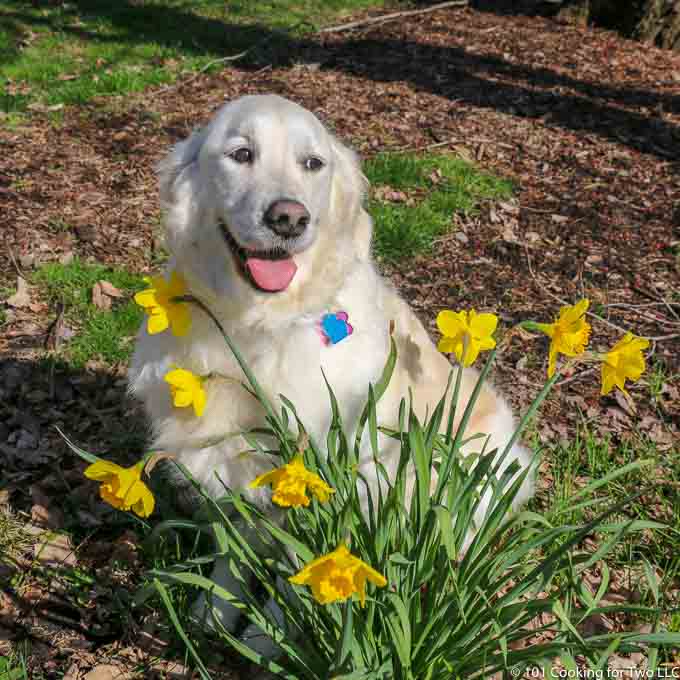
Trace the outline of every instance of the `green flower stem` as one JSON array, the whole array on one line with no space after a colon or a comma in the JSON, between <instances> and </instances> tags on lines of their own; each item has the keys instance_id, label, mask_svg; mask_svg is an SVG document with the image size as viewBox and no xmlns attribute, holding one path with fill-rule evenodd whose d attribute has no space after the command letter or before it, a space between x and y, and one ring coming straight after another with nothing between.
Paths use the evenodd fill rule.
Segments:
<instances>
[{"instance_id":1,"label":"green flower stem","mask_svg":"<svg viewBox=\"0 0 680 680\"><path fill-rule=\"evenodd\" d=\"M224 374L216 371L212 371L204 375L199 376L202 382L205 382L211 380L221 380L232 383L237 385L242 386L242 382L238 379Z\"/></svg>"},{"instance_id":2,"label":"green flower stem","mask_svg":"<svg viewBox=\"0 0 680 680\"><path fill-rule=\"evenodd\" d=\"M340 672L349 657L353 634L353 616L352 601L351 597L343 604L342 615L342 636L338 642L333 668L334 673Z\"/></svg>"},{"instance_id":3,"label":"green flower stem","mask_svg":"<svg viewBox=\"0 0 680 680\"><path fill-rule=\"evenodd\" d=\"M184 295L172 298L172 302L178 303L183 302L187 302L195 305L201 309L213 322L217 327L226 343L243 371L248 381L271 421L281 426L280 422L269 399L245 360L238 349L224 329L221 323L207 305L201 300L191 295Z\"/></svg>"},{"instance_id":4,"label":"green flower stem","mask_svg":"<svg viewBox=\"0 0 680 680\"><path fill-rule=\"evenodd\" d=\"M531 321L522 321L514 327L519 328L524 330L536 332L543 332L541 326L544 325L537 322Z\"/></svg>"}]
</instances>

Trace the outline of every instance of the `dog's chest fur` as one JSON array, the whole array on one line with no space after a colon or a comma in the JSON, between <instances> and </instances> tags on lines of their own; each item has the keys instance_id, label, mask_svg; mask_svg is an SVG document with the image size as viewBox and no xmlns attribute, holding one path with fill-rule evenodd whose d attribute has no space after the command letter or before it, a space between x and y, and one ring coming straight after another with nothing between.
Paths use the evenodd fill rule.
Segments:
<instances>
[{"instance_id":1,"label":"dog's chest fur","mask_svg":"<svg viewBox=\"0 0 680 680\"><path fill-rule=\"evenodd\" d=\"M188 338L175 338L168 332L153 336L141 331L131 370L131 385L135 394L144 400L154 426L155 446L176 455L211 492L219 494L220 488L214 478L215 471L228 486L242 487L273 464L259 454L243 454L248 447L238 432L264 425L264 412L239 384L245 377L212 321L196 312ZM357 295L357 290L341 292L327 307L283 319L267 318L227 321L224 326L268 396L279 406L281 393L292 402L309 433L320 443L324 443L330 422L330 399L324 379L328 380L340 405L344 422L350 434L365 402L368 384L379 380L387 357L389 319L377 303L383 292L378 284L369 295ZM173 408L169 390L162 377L174 364L200 375L219 374L227 378L214 377L205 383L208 400L204 414L198 419L190 409ZM354 332L335 344L325 341L321 328L323 315L343 310ZM224 437L220 443L205 447L205 443Z\"/></svg>"}]
</instances>

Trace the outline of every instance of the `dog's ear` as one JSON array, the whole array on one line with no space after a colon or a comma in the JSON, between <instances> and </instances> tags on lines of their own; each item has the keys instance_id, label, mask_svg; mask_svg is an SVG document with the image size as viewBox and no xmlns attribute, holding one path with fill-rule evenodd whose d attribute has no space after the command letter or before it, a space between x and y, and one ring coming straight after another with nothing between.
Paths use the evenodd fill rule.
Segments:
<instances>
[{"instance_id":1,"label":"dog's ear","mask_svg":"<svg viewBox=\"0 0 680 680\"><path fill-rule=\"evenodd\" d=\"M182 185L196 167L198 156L206 136L206 128L195 130L188 138L175 145L170 152L157 166L157 171L159 182L161 206L165 209L173 207L180 199Z\"/></svg>"},{"instance_id":2,"label":"dog's ear","mask_svg":"<svg viewBox=\"0 0 680 680\"><path fill-rule=\"evenodd\" d=\"M372 234L372 221L363 206L369 186L368 180L362 172L357 154L333 137L332 146L334 156L333 203L332 208L340 219L339 223L352 225L355 246L360 258L365 260L369 258Z\"/></svg>"}]
</instances>

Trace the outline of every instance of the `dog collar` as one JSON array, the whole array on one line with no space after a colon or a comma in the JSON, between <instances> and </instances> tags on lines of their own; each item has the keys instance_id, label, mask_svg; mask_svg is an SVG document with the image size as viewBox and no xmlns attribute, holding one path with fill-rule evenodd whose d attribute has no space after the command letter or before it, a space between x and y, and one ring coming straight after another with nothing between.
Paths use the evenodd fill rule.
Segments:
<instances>
[{"instance_id":1,"label":"dog collar","mask_svg":"<svg viewBox=\"0 0 680 680\"><path fill-rule=\"evenodd\" d=\"M328 313L323 316L318 324L318 330L320 333L323 343L328 346L333 345L338 343L352 334L354 330L352 325L348 321L348 314L344 311L333 313Z\"/></svg>"}]
</instances>

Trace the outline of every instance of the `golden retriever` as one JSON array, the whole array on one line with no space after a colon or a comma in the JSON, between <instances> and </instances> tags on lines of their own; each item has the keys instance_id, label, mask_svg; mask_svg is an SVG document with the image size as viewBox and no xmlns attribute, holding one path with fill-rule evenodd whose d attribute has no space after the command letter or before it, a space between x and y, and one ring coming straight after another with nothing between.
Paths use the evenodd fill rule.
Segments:
<instances>
[{"instance_id":1,"label":"golden retriever","mask_svg":"<svg viewBox=\"0 0 680 680\"><path fill-rule=\"evenodd\" d=\"M372 222L363 205L367 185L355 154L330 134L313 114L280 96L246 96L223 106L207 125L177 145L159 166L160 192L167 242L172 258L167 269L184 275L190 293L204 301L223 324L272 400L283 394L294 403L311 436L323 443L330 423L330 408L322 368L337 397L345 423L353 426L366 400L368 385L379 380L389 349L389 327L392 320L399 358L387 392L378 404L379 423L394 427L400 401L411 390L419 418L434 407L445 391L452 365L438 352L418 318L378 273L371 259ZM211 320L196 309L188 335L176 338L170 331L150 336L145 323L140 331L130 372L131 391L143 400L153 426L154 447L174 453L212 495L220 496L222 488L216 475L229 487L242 489L256 502L271 509L269 490L246 490L248 483L274 465L273 461L256 454L242 455L248 446L238 433L264 424L262 408L238 383L244 376ZM516 427L509 406L489 385L484 387L467 431L488 436L487 450L504 447ZM164 375L175 365L202 375L216 373L236 379L206 381L207 403L201 418L190 409L173 407ZM222 602L214 613L232 631L238 624L238 611ZM270 655L276 650L251 627L244 633L253 648ZM384 467L393 472L399 452L387 438L382 444ZM241 590L237 582L218 564L213 578L237 595ZM466 402L478 375L474 369L465 369L461 401ZM529 453L517 444L506 462L518 459L522 466L530 465ZM376 482L371 454L366 450L364 474ZM213 440L227 433L235 435L213 446L201 449L197 443ZM529 480L518 497L520 502L532 494Z\"/></svg>"}]
</instances>

